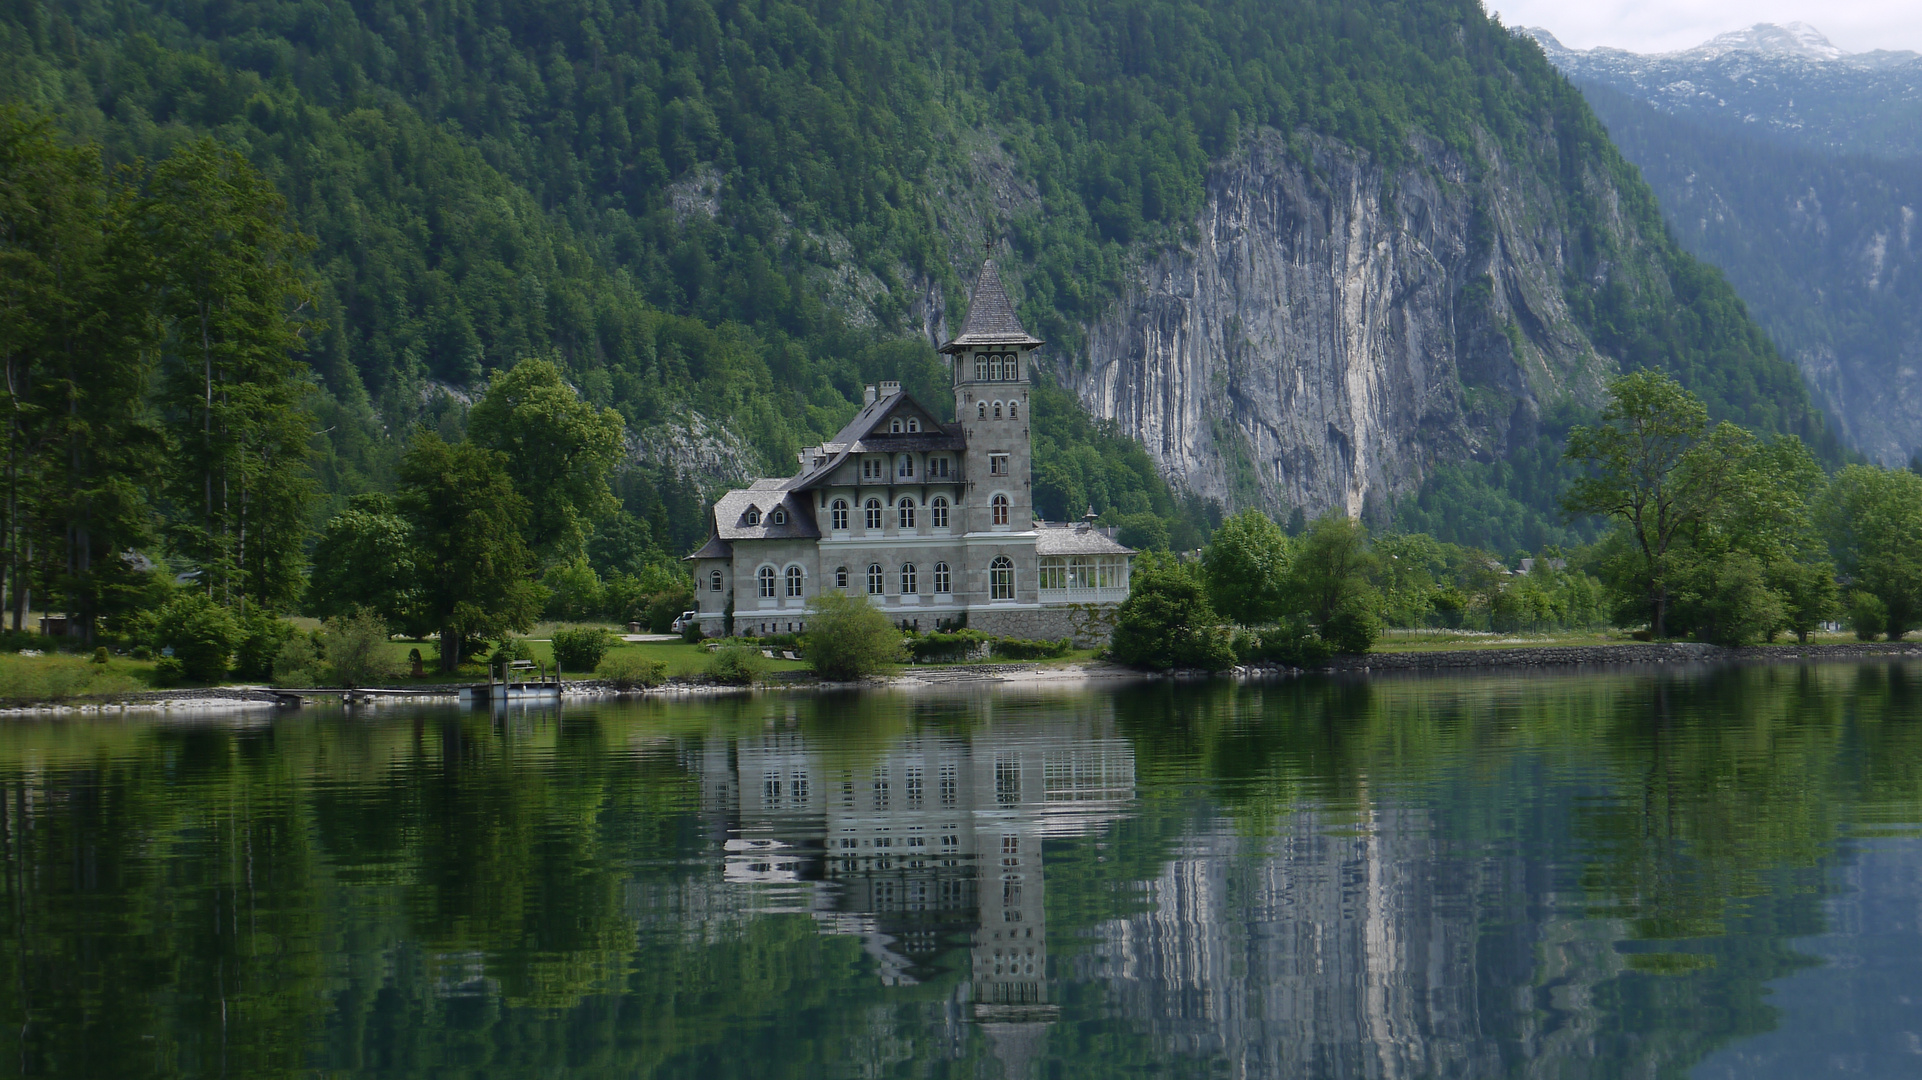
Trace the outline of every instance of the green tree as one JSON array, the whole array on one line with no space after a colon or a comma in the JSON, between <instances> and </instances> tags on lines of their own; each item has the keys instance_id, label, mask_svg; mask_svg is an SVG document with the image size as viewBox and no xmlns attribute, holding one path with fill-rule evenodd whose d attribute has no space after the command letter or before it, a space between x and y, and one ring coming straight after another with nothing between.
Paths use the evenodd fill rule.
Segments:
<instances>
[{"instance_id":1,"label":"green tree","mask_svg":"<svg viewBox=\"0 0 1922 1080\"><path fill-rule=\"evenodd\" d=\"M613 643L612 636L602 627L574 627L554 629L550 641L556 667L583 676L593 674Z\"/></svg>"},{"instance_id":2,"label":"green tree","mask_svg":"<svg viewBox=\"0 0 1922 1080\"><path fill-rule=\"evenodd\" d=\"M155 168L137 210L145 242L155 254L156 309L165 335L160 398L172 452L164 458L166 490L176 513L169 527L175 549L198 564L207 592L244 611L249 600L271 610L293 601L300 589L307 502L313 489L307 461L313 421L304 404L310 386L294 356L304 340L303 312L314 298L303 266L313 240L287 227L285 202L272 185L237 154L203 138L182 147Z\"/></svg>"},{"instance_id":3,"label":"green tree","mask_svg":"<svg viewBox=\"0 0 1922 1080\"><path fill-rule=\"evenodd\" d=\"M1286 614L1291 547L1289 538L1266 514L1250 508L1228 519L1215 531L1201 558L1202 575L1213 610L1240 625L1254 626L1274 623Z\"/></svg>"},{"instance_id":4,"label":"green tree","mask_svg":"<svg viewBox=\"0 0 1922 1080\"><path fill-rule=\"evenodd\" d=\"M1715 509L1745 455L1748 434L1728 425L1719 425L1712 435L1707 434L1707 411L1702 402L1668 375L1655 371L1638 371L1610 382L1611 399L1597 426L1578 426L1570 431L1566 455L1590 470L1571 485L1562 502L1567 513L1611 516L1623 523L1636 555L1631 580L1621 587L1638 590L1648 604L1650 627L1656 637L1666 636L1676 546Z\"/></svg>"},{"instance_id":5,"label":"green tree","mask_svg":"<svg viewBox=\"0 0 1922 1080\"><path fill-rule=\"evenodd\" d=\"M181 594L163 607L155 617L155 642L163 649L171 649L173 658L181 667L188 678L198 682L215 683L225 677L235 648L241 640L241 627L232 612L201 592Z\"/></svg>"},{"instance_id":6,"label":"green tree","mask_svg":"<svg viewBox=\"0 0 1922 1080\"><path fill-rule=\"evenodd\" d=\"M596 523L614 513L619 507L608 482L621 451L624 427L620 414L609 408L594 408L565 383L557 366L544 359L527 359L490 381L486 394L468 417L468 437L480 446L502 453L515 487L528 506L526 534L529 545L547 561L582 554L589 533Z\"/></svg>"},{"instance_id":7,"label":"green tree","mask_svg":"<svg viewBox=\"0 0 1922 1080\"><path fill-rule=\"evenodd\" d=\"M1175 668L1221 670L1234 665L1234 656L1230 636L1209 603L1204 586L1192 570L1170 558L1138 557L1132 572L1130 596L1119 607L1109 652L1118 662L1132 666L1160 670Z\"/></svg>"},{"instance_id":8,"label":"green tree","mask_svg":"<svg viewBox=\"0 0 1922 1080\"><path fill-rule=\"evenodd\" d=\"M349 688L365 686L385 681L393 677L395 666L389 654L390 633L385 618L379 613L367 608L359 608L349 613L333 616L322 623L321 638L327 665L335 684Z\"/></svg>"},{"instance_id":9,"label":"green tree","mask_svg":"<svg viewBox=\"0 0 1922 1080\"><path fill-rule=\"evenodd\" d=\"M1836 474L1821 500L1820 517L1838 568L1854 590L1874 598L1879 608L1882 630L1889 640L1898 640L1922 618L1922 477L1907 470L1852 464ZM1852 600L1851 611L1870 609Z\"/></svg>"},{"instance_id":10,"label":"green tree","mask_svg":"<svg viewBox=\"0 0 1922 1080\"><path fill-rule=\"evenodd\" d=\"M440 668L447 673L459 666L463 639L528 631L541 608L542 596L530 577L534 562L523 538L527 507L508 476L505 455L467 443L449 445L434 432L417 432L399 468L402 487L397 507L412 528L423 612L440 636Z\"/></svg>"},{"instance_id":11,"label":"green tree","mask_svg":"<svg viewBox=\"0 0 1922 1080\"><path fill-rule=\"evenodd\" d=\"M1369 547L1366 526L1333 509L1312 522L1298 544L1290 580L1290 592L1298 609L1306 612L1325 638L1330 637L1329 627L1343 621L1373 616L1379 605L1379 595L1371 582L1378 561Z\"/></svg>"},{"instance_id":12,"label":"green tree","mask_svg":"<svg viewBox=\"0 0 1922 1080\"><path fill-rule=\"evenodd\" d=\"M904 645L902 635L885 614L862 597L851 596L838 591L822 591L810 604L805 648L808 664L820 678L838 681L853 681L879 675L902 661Z\"/></svg>"},{"instance_id":13,"label":"green tree","mask_svg":"<svg viewBox=\"0 0 1922 1080\"><path fill-rule=\"evenodd\" d=\"M349 614L360 608L372 609L383 617L392 631L418 635L433 629L422 621L420 589L411 525L399 512L392 497L382 494L353 496L346 508L326 523L313 550L306 601L307 613L323 618Z\"/></svg>"}]
</instances>

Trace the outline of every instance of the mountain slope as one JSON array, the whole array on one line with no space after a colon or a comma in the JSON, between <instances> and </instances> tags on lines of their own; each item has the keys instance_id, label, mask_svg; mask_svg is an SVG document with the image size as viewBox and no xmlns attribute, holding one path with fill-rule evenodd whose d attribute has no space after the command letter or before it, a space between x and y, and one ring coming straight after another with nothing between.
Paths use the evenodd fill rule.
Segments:
<instances>
[{"instance_id":1,"label":"mountain slope","mask_svg":"<svg viewBox=\"0 0 1922 1080\"><path fill-rule=\"evenodd\" d=\"M330 486L380 485L395 435L419 420L458 424L447 402L520 355L556 354L588 397L620 407L637 433L635 459L656 471L632 501L682 519L691 501L672 476L686 457L775 468L851 413L862 382L891 371L938 401L932 352L987 241L1000 245L1027 324L1051 340L1056 372L1109 426L1068 422L1044 432L1070 462L1036 488L1042 510L1178 516L1167 486L1145 481L1123 436L1142 441L1178 488L1225 503L1361 509L1407 499L1455 463L1480 460L1482 493L1549 524L1553 508L1552 471L1498 469L1504 454L1550 459L1555 426L1594 402L1600 378L1619 364L1669 367L1733 420L1824 439L1804 392L1722 283L1672 247L1650 200L1581 103L1540 57L1465 0L1275 6L1250 0L1053 4L960 0L901 6L773 0L457 5L333 1L118 5L70 0L0 14L0 93L48 108L125 160L208 130L247 152L288 193L303 226L315 234L329 334L311 358L330 395ZM1199 263L1240 213L1228 190L1286 197L1264 221L1310 223L1301 253L1333 269L1321 236L1374 237L1340 247L1380 290L1306 289L1255 277L1193 308L1187 361L1129 331L1161 307L1162 267ZM1209 425L1183 421L1161 440L1141 402L1154 379L1204 406ZM1253 313L1295 306L1295 329L1244 350ZM1234 355L1264 370L1229 401L1208 396ZM1306 338L1351 341L1319 368L1295 363ZM1282 230L1259 226L1248 250L1278 267ZM1276 424L1276 409L1313 420Z\"/></svg>"}]
</instances>

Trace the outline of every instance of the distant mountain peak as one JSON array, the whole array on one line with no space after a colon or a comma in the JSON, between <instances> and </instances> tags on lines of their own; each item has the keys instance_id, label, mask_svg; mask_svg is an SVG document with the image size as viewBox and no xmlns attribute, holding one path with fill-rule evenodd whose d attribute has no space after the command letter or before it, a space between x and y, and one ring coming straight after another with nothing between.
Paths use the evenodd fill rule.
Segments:
<instances>
[{"instance_id":1,"label":"distant mountain peak","mask_svg":"<svg viewBox=\"0 0 1922 1080\"><path fill-rule=\"evenodd\" d=\"M1747 28L1719 35L1700 45L1675 55L1708 59L1732 52L1750 52L1776 57L1787 57L1823 61L1841 59L1851 54L1831 43L1820 31L1805 23L1797 21L1786 24L1758 23Z\"/></svg>"}]
</instances>

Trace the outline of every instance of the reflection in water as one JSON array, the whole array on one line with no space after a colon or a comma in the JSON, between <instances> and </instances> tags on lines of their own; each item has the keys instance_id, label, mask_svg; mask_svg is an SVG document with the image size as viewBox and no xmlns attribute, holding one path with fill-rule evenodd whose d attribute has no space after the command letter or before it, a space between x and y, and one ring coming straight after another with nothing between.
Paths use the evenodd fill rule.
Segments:
<instances>
[{"instance_id":1,"label":"reflection in water","mask_svg":"<svg viewBox=\"0 0 1922 1080\"><path fill-rule=\"evenodd\" d=\"M1113 1075L1291 1077L1809 1075L1839 1062L1892 1075L1908 1062L1922 986L1915 950L1922 783L1922 682L1903 664L1615 675L1417 679L1155 688L1048 696L779 695L544 711L313 711L233 722L16 722L0 737L0 1077L380 1075L1109 1077Z\"/></svg>"}]
</instances>

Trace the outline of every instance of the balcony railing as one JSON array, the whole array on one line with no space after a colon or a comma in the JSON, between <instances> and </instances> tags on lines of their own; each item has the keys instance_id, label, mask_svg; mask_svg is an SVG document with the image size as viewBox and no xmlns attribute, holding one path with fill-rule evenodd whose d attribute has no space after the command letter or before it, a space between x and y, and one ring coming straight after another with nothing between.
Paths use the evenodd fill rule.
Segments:
<instances>
[{"instance_id":1,"label":"balcony railing","mask_svg":"<svg viewBox=\"0 0 1922 1080\"><path fill-rule=\"evenodd\" d=\"M1129 590L1126 586L1112 587L1084 587L1077 586L1065 588L1041 588L1038 593L1040 602L1044 604L1093 603L1121 602L1127 599Z\"/></svg>"}]
</instances>

